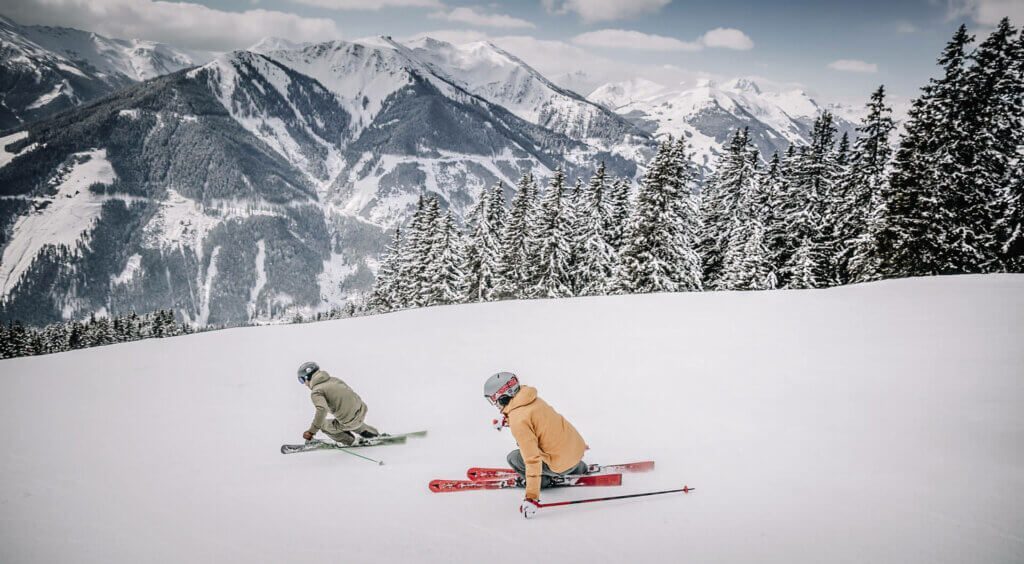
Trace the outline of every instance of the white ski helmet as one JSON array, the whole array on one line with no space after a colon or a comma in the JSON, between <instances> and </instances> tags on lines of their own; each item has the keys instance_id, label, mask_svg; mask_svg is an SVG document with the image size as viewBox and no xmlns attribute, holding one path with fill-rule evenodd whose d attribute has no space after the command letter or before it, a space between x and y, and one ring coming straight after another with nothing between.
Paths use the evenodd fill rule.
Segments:
<instances>
[{"instance_id":1,"label":"white ski helmet","mask_svg":"<svg viewBox=\"0 0 1024 564\"><path fill-rule=\"evenodd\" d=\"M510 372L499 372L489 377L485 383L484 388L484 395L492 405L500 407L506 406L509 402L520 390L520 385L517 376Z\"/></svg>"},{"instance_id":2,"label":"white ski helmet","mask_svg":"<svg viewBox=\"0 0 1024 564\"><path fill-rule=\"evenodd\" d=\"M298 382L301 384L306 384L311 379L314 374L320 370L320 368L317 363L310 361L302 364L297 371Z\"/></svg>"}]
</instances>

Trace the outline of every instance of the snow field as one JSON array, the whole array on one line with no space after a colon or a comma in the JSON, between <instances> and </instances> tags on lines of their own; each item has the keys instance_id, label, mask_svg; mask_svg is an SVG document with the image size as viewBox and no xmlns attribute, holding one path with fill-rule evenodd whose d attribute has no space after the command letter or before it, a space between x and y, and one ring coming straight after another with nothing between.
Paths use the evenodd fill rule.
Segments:
<instances>
[{"instance_id":1,"label":"snow field","mask_svg":"<svg viewBox=\"0 0 1024 564\"><path fill-rule=\"evenodd\" d=\"M240 561L459 562L1015 562L1024 555L1024 325L1024 275L990 275L903 280L827 290L647 295L462 305L314 324L239 329L0 362L0 562ZM495 412L482 396L482 382L492 371L514 370L578 428L591 447L586 460L602 464L656 458L654 473L626 475L622 487L544 491L544 502L693 485L695 493L552 509L527 522L517 514L521 491L432 494L425 487L431 478L460 478L469 465L501 466L514 441L489 427ZM359 452L387 462L382 468L338 451L279 455L279 444L298 442L312 415L307 391L295 383L294 369L310 358L351 384L370 405L368 422L392 433L430 428L428 438Z\"/></svg>"}]
</instances>

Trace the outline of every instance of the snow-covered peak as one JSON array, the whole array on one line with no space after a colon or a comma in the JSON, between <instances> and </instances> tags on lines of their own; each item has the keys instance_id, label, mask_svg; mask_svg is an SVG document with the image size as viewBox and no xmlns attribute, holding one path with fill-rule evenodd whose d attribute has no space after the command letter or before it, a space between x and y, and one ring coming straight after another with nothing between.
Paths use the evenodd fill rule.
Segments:
<instances>
[{"instance_id":1,"label":"snow-covered peak","mask_svg":"<svg viewBox=\"0 0 1024 564\"><path fill-rule=\"evenodd\" d=\"M722 89L727 90L755 95L761 94L762 92L758 85L753 80L746 78L735 78L723 84Z\"/></svg>"},{"instance_id":2,"label":"snow-covered peak","mask_svg":"<svg viewBox=\"0 0 1024 564\"><path fill-rule=\"evenodd\" d=\"M641 78L633 78L626 81L606 84L597 88L587 97L592 101L613 110L627 105L635 101L646 100L665 92L667 87L656 82Z\"/></svg>"},{"instance_id":3,"label":"snow-covered peak","mask_svg":"<svg viewBox=\"0 0 1024 564\"><path fill-rule=\"evenodd\" d=\"M296 42L283 38L270 36L262 38L261 40L246 49L246 50L258 53L268 53L276 51L288 51L302 49L310 44L307 42Z\"/></svg>"}]
</instances>

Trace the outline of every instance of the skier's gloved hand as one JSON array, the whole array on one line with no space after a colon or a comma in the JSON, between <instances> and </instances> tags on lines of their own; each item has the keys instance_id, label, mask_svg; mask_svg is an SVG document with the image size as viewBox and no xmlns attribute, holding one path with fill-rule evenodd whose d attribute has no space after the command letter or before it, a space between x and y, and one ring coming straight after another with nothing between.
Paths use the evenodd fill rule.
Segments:
<instances>
[{"instance_id":1,"label":"skier's gloved hand","mask_svg":"<svg viewBox=\"0 0 1024 564\"><path fill-rule=\"evenodd\" d=\"M302 435L304 439L308 441L313 439L314 435L308 431L304 431Z\"/></svg>"},{"instance_id":2,"label":"skier's gloved hand","mask_svg":"<svg viewBox=\"0 0 1024 564\"><path fill-rule=\"evenodd\" d=\"M539 507L539 500L534 500L529 498L525 498L522 502L519 509L524 518L528 519L535 515Z\"/></svg>"}]
</instances>

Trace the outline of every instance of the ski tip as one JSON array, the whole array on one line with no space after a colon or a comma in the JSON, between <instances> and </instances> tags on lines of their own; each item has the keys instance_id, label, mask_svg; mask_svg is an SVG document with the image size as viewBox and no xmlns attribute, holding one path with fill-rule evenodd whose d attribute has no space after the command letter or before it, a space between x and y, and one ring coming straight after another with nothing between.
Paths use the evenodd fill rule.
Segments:
<instances>
[{"instance_id":1,"label":"ski tip","mask_svg":"<svg viewBox=\"0 0 1024 564\"><path fill-rule=\"evenodd\" d=\"M282 454L287 454L287 447L286 445L282 445L280 448L281 455Z\"/></svg>"}]
</instances>

